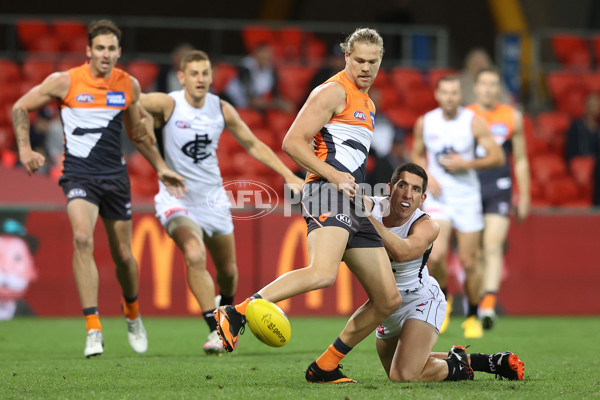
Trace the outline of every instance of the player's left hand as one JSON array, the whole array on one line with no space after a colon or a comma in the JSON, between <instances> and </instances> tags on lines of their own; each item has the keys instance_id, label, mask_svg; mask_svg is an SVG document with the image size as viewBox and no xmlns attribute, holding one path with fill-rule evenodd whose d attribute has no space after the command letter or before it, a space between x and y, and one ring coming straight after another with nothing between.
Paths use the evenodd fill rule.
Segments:
<instances>
[{"instance_id":1,"label":"player's left hand","mask_svg":"<svg viewBox=\"0 0 600 400\"><path fill-rule=\"evenodd\" d=\"M157 171L158 178L161 180L166 187L168 192L173 196L177 198L183 198L184 194L188 192L188 188L185 184L185 178L170 169L166 169Z\"/></svg>"},{"instance_id":2,"label":"player's left hand","mask_svg":"<svg viewBox=\"0 0 600 400\"><path fill-rule=\"evenodd\" d=\"M453 152L441 158L440 163L446 171L450 173L454 173L468 169L468 165L466 160L465 160L457 153Z\"/></svg>"},{"instance_id":3,"label":"player's left hand","mask_svg":"<svg viewBox=\"0 0 600 400\"><path fill-rule=\"evenodd\" d=\"M302 179L293 174L289 175L291 176L285 177L285 184L287 185L294 195L299 195L302 191L302 189L304 182Z\"/></svg>"}]
</instances>

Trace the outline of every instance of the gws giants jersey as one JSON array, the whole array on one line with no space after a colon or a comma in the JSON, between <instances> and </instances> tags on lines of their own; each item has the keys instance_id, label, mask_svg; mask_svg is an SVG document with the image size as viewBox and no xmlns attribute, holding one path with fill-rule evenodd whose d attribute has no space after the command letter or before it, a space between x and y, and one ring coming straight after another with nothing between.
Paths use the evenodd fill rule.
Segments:
<instances>
[{"instance_id":1,"label":"gws giants jersey","mask_svg":"<svg viewBox=\"0 0 600 400\"><path fill-rule=\"evenodd\" d=\"M341 113L333 117L321 130L315 137L313 142L315 154L322 160L340 171L351 173L355 179L356 183L363 183L366 179L366 162L373 135L375 111L368 94L361 92L347 76L344 71L341 71L324 83L335 81L341 84L345 88L347 105ZM312 173L307 177L307 183L321 178L316 175Z\"/></svg>"},{"instance_id":2,"label":"gws giants jersey","mask_svg":"<svg viewBox=\"0 0 600 400\"><path fill-rule=\"evenodd\" d=\"M188 185L198 183L209 185L220 185L222 181L216 153L218 142L225 125L225 120L222 112L220 98L210 93L206 93L205 102L202 108L193 108L184 97L184 90L168 93L175 101L175 107L163 130L163 156L169 168L177 172L185 178Z\"/></svg>"},{"instance_id":3,"label":"gws giants jersey","mask_svg":"<svg viewBox=\"0 0 600 400\"><path fill-rule=\"evenodd\" d=\"M418 288L423 283L428 282L429 278L427 263L431 251L431 247L421 256L412 260L406 260L401 262L391 261L392 270L396 279L398 289ZM407 222L400 226L388 228L393 233L403 239L407 238L414 222L427 215L427 214L419 209L416 209ZM383 224L382 220L388 198L386 197L372 197L374 204L372 214L375 219Z\"/></svg>"},{"instance_id":4,"label":"gws giants jersey","mask_svg":"<svg viewBox=\"0 0 600 400\"><path fill-rule=\"evenodd\" d=\"M94 78L87 63L81 66L68 70L70 77L70 85L67 95L59 102L61 117L64 129L64 149L63 174L70 176L81 176L103 178L119 177L127 173L122 153L120 137L123 124L123 111L129 107L132 97L132 89L130 75L116 67L112 70L109 78Z\"/></svg>"},{"instance_id":5,"label":"gws giants jersey","mask_svg":"<svg viewBox=\"0 0 600 400\"><path fill-rule=\"evenodd\" d=\"M479 183L476 172L472 170L455 173L447 173L440 163L442 157L453 152L458 153L464 160L473 160L476 142L472 132L471 126L474 115L473 111L460 107L455 118L449 121L444 119L442 108L437 108L425 114L423 128L423 138L427 151L427 165L428 171L439 183L442 189L442 195L443 199L461 197L479 192Z\"/></svg>"}]
</instances>

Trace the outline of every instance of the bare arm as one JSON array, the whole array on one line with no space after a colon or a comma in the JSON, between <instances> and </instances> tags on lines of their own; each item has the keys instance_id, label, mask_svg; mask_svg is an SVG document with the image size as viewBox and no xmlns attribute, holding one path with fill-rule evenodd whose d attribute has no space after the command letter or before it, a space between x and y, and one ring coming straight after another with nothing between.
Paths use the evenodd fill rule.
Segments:
<instances>
[{"instance_id":1,"label":"bare arm","mask_svg":"<svg viewBox=\"0 0 600 400\"><path fill-rule=\"evenodd\" d=\"M175 100L170 96L164 93L156 92L146 94L142 93L140 95L139 104L147 111L151 114L154 120L154 128L162 128L173 112L175 105Z\"/></svg>"},{"instance_id":2,"label":"bare arm","mask_svg":"<svg viewBox=\"0 0 600 400\"><path fill-rule=\"evenodd\" d=\"M221 100L221 103L226 125L226 127L236 139L250 155L282 176L294 192L299 193L303 184L303 180L298 177L288 168L285 165L268 146L258 139L240 117L238 113L232 105L225 101Z\"/></svg>"},{"instance_id":3,"label":"bare arm","mask_svg":"<svg viewBox=\"0 0 600 400\"><path fill-rule=\"evenodd\" d=\"M287 133L282 144L282 149L297 163L306 170L315 174L335 185L340 191L353 198L356 192L356 184L352 175L338 170L317 157L314 153L312 146L312 142L315 136L332 117L342 111L346 106L346 92L340 84L332 82L318 87L312 92Z\"/></svg>"},{"instance_id":4,"label":"bare arm","mask_svg":"<svg viewBox=\"0 0 600 400\"><path fill-rule=\"evenodd\" d=\"M187 191L184 178L175 172L168 168L162 157L156 148L150 137L146 137L146 139L141 141L132 139L132 143L136 148L148 161L156 171L159 178L165 185L170 194L176 197L183 197L183 191ZM131 139L133 127L143 124L140 116L142 112L141 111L138 103L141 91L139 84L135 78L132 78L132 101L128 108L124 114L124 121L128 135Z\"/></svg>"},{"instance_id":5,"label":"bare arm","mask_svg":"<svg viewBox=\"0 0 600 400\"><path fill-rule=\"evenodd\" d=\"M416 122L413 131L413 147L411 155L412 161L425 169L429 178L428 191L435 197L439 197L441 194L441 187L435 178L431 175L427 169L426 148L423 138L424 119L421 115Z\"/></svg>"},{"instance_id":6,"label":"bare arm","mask_svg":"<svg viewBox=\"0 0 600 400\"><path fill-rule=\"evenodd\" d=\"M40 109L49 103L53 100L64 98L68 92L70 84L70 78L68 73L64 72L57 72L48 76L41 84L34 87L14 103L12 110L13 127L15 134L20 160L29 175L37 171L45 162L45 157L41 154L31 150L29 113Z\"/></svg>"},{"instance_id":7,"label":"bare arm","mask_svg":"<svg viewBox=\"0 0 600 400\"><path fill-rule=\"evenodd\" d=\"M515 130L512 137L512 141L514 160L515 175L519 191L519 196L517 206L517 218L519 222L524 220L528 216L530 205L530 174L526 148L526 143L523 130L523 118L521 113L517 110L515 110Z\"/></svg>"}]
</instances>

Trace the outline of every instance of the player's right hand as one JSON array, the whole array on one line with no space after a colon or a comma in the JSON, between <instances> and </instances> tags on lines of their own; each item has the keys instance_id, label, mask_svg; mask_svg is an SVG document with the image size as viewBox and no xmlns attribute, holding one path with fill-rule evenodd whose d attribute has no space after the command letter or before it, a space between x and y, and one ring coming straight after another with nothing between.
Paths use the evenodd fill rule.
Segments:
<instances>
[{"instance_id":1,"label":"player's right hand","mask_svg":"<svg viewBox=\"0 0 600 400\"><path fill-rule=\"evenodd\" d=\"M338 191L347 196L351 199L355 199L356 191L358 188L358 184L356 184L354 176L349 173L338 171L337 170L333 177L328 181L336 187Z\"/></svg>"},{"instance_id":2,"label":"player's right hand","mask_svg":"<svg viewBox=\"0 0 600 400\"><path fill-rule=\"evenodd\" d=\"M184 198L184 192L187 193L188 189L185 183L185 178L170 169L166 169L157 171L158 178L162 181L166 188L169 193L173 196L177 198Z\"/></svg>"},{"instance_id":3,"label":"player's right hand","mask_svg":"<svg viewBox=\"0 0 600 400\"><path fill-rule=\"evenodd\" d=\"M34 173L45 164L45 157L41 154L34 151L31 150L27 151L20 151L19 156L21 164L24 166L29 176L30 176Z\"/></svg>"}]
</instances>

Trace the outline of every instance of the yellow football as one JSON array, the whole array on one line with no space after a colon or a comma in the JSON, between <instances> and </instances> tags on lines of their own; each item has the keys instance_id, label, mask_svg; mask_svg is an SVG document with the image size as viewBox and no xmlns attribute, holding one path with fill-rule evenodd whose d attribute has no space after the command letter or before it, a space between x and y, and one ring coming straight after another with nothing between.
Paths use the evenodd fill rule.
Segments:
<instances>
[{"instance_id":1,"label":"yellow football","mask_svg":"<svg viewBox=\"0 0 600 400\"><path fill-rule=\"evenodd\" d=\"M246 318L249 328L258 339L269 346L276 347L281 347L288 343L291 337L291 327L288 318L280 307L273 303L263 299L253 299L248 305L246 311Z\"/></svg>"}]
</instances>

